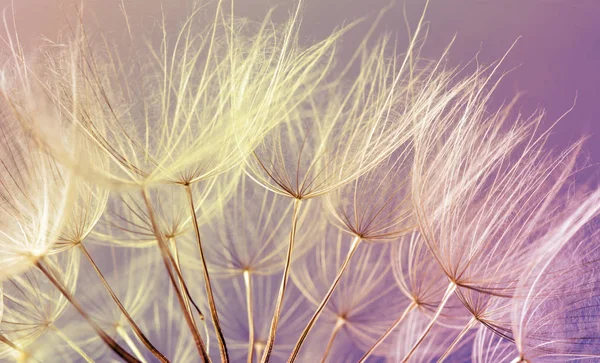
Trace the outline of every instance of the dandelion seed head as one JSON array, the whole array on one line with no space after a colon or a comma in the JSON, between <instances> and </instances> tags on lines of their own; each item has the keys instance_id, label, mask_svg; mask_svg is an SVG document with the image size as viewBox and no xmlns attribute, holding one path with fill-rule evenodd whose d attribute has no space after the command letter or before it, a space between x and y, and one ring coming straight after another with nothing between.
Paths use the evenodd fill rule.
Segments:
<instances>
[{"instance_id":1,"label":"dandelion seed head","mask_svg":"<svg viewBox=\"0 0 600 363\"><path fill-rule=\"evenodd\" d=\"M60 325L59 320L68 309L68 302L45 278L39 270L30 269L20 274L12 276L3 282L3 290L4 311L0 326L0 334L14 342L21 348L26 352L36 346L36 342L50 332L55 325ZM73 251L68 251L62 254L52 255L44 258L65 282L65 286L71 291L75 291L79 269L79 255ZM8 349L2 350L1 354L14 354L14 349L3 344Z\"/></svg>"},{"instance_id":2,"label":"dandelion seed head","mask_svg":"<svg viewBox=\"0 0 600 363\"><path fill-rule=\"evenodd\" d=\"M405 85L413 80L405 81L402 70L396 68L395 61L383 56L388 44L384 38L369 53L360 47L355 53L360 55L360 73L353 78L347 77L344 71L333 89L317 90L304 102L299 105L297 112L287 115L287 119L268 134L254 152L255 157L249 159L248 172L256 181L273 192L299 199L306 199L326 194L352 181L372 169L410 139L412 123L410 108L405 113L401 101L410 88ZM324 68L331 72L335 78L335 71Z\"/></svg>"},{"instance_id":3,"label":"dandelion seed head","mask_svg":"<svg viewBox=\"0 0 600 363\"><path fill-rule=\"evenodd\" d=\"M63 217L70 212L72 197L72 174L48 155L36 150L34 145L21 131L18 125L3 117L0 132L4 140L1 149L2 161L1 165L0 207L0 265L3 266L0 273L0 279L5 279L24 271L34 263L36 258L45 255L56 242L64 224Z\"/></svg>"},{"instance_id":4,"label":"dandelion seed head","mask_svg":"<svg viewBox=\"0 0 600 363\"><path fill-rule=\"evenodd\" d=\"M450 69L446 49L438 61L426 61L420 56L427 27L422 16L403 55L398 51L391 35L373 37L380 15L347 60L342 57L341 42L355 21L308 45L300 35L302 1L284 24L275 24L272 11L260 22L233 17L236 4L220 0L207 4L194 0L184 21L175 26L164 11L150 31L142 33L129 14L125 0L119 5L126 31L122 39L87 26L83 9L78 23L57 41L46 41L36 57L25 53L8 15L4 17L6 56L0 75L0 359L37 362L126 360L131 362L260 361L416 361L530 362L535 361L596 360L600 355L597 342L599 290L598 237L599 190L580 186L576 179L583 165L578 156L584 144L582 139L558 151L548 148L553 125L544 130L543 110L527 115L518 110L518 96L495 109L490 106L501 78L501 61L485 67L476 60L462 68Z\"/></svg>"},{"instance_id":5,"label":"dandelion seed head","mask_svg":"<svg viewBox=\"0 0 600 363\"><path fill-rule=\"evenodd\" d=\"M243 177L232 199L224 202L213 220L202 227L202 236L213 242L206 246L206 255L212 274L216 277L241 276L245 270L254 275L270 275L283 270L289 235L289 226L285 221L291 218L292 208L288 198L272 193L259 186L247 177ZM299 232L293 259L299 258L314 246L316 240L313 236L319 234L323 229L324 216L320 212L320 204L309 201L298 217ZM200 267L192 252L197 248L194 244L185 243L182 247L182 264L196 270Z\"/></svg>"},{"instance_id":6,"label":"dandelion seed head","mask_svg":"<svg viewBox=\"0 0 600 363\"><path fill-rule=\"evenodd\" d=\"M334 191L328 195L328 203L333 211L334 219L342 228L368 242L391 241L417 228L412 216L412 207L410 197L408 174L405 169L408 164L406 150L400 149L399 151L366 174Z\"/></svg>"},{"instance_id":7,"label":"dandelion seed head","mask_svg":"<svg viewBox=\"0 0 600 363\"><path fill-rule=\"evenodd\" d=\"M354 268L348 270L333 294L332 298L326 306L322 316L317 324L316 329L330 330L343 318L342 336L335 339L341 339L345 344L337 343L342 347L354 347L356 355L362 349L367 349L386 329L409 302L399 291L394 282L389 261L389 247L385 244L367 244L356 252ZM334 226L329 225L323 237L311 251L297 261L292 270L292 279L303 294L312 304L317 305L333 280L350 246L349 240L352 236Z\"/></svg>"}]
</instances>

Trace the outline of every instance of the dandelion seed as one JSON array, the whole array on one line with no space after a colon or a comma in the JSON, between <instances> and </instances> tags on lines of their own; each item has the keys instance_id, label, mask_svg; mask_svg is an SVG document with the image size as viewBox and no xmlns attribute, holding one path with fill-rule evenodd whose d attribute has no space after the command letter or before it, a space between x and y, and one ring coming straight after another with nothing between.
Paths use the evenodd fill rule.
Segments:
<instances>
[{"instance_id":1,"label":"dandelion seed","mask_svg":"<svg viewBox=\"0 0 600 363\"><path fill-rule=\"evenodd\" d=\"M576 179L583 139L559 151L546 146L555 125L543 129L543 111L527 117L517 111L517 98L494 110L489 106L501 78L500 61L484 68L475 61L458 70L445 69L448 47L436 63L419 59L426 26L423 13L410 36L407 52L399 58L390 35L372 37L383 10L349 59L342 59L339 40L360 21L339 28L324 39L305 46L300 35L302 0L283 25L274 24L271 10L261 23L234 18L236 3L217 0L206 4L193 0L181 25L170 26L163 9L156 28L142 35L122 0L120 6L126 31L124 46L108 32L90 32L81 10L79 24L57 41L46 40L35 57L25 53L8 14L4 15L5 33L0 39L6 50L0 81L0 359L20 362L97 361L156 362L292 362L439 361L510 362L598 360L598 215L600 191L582 188Z\"/></svg>"},{"instance_id":2,"label":"dandelion seed","mask_svg":"<svg viewBox=\"0 0 600 363\"><path fill-rule=\"evenodd\" d=\"M320 343L331 346L328 350L324 348L324 354L332 359L345 350L356 360L369 348L401 312L402 307L409 304L395 286L389 263L389 246L382 244L368 244L362 249L356 252L356 263L352 268L347 270L323 311L321 318L314 327L322 333L323 329L329 330L329 336ZM318 306L337 274L350 246L351 236L333 226L329 226L315 247L296 262L292 271L292 280L312 305ZM314 346L305 348L315 350Z\"/></svg>"},{"instance_id":3,"label":"dandelion seed","mask_svg":"<svg viewBox=\"0 0 600 363\"><path fill-rule=\"evenodd\" d=\"M401 325L398 330L392 338L396 342L394 347L388 350L388 356L394 361L401 361L412 348L416 340L425 329L431 318L424 314L410 314ZM438 324L432 330L428 336L428 339L421 345L419 353L411 358L411 362L439 362L442 355L448 346L452 345L456 330L447 326ZM471 343L470 339L463 339L455 350L460 350L462 347L467 346ZM458 357L453 356L447 362L464 361L457 359Z\"/></svg>"},{"instance_id":4,"label":"dandelion seed","mask_svg":"<svg viewBox=\"0 0 600 363\"><path fill-rule=\"evenodd\" d=\"M258 183L275 193L293 198L295 208L300 207L301 201L324 195L354 180L374 168L410 139L413 111L410 107L402 108L400 101L408 91L413 78L402 83L405 63L399 66L394 59L388 61L384 55L388 39L383 39L369 52L363 44L356 52L354 58L359 58L360 70L358 75L350 82L344 79L346 70L342 71L341 79L334 84L335 88L318 90L294 112L289 114L286 121L271 131L253 152L255 157L249 159L247 173ZM293 249L295 227L292 228L287 260L291 261ZM281 293L278 300L284 296L288 273L287 267L283 273ZM278 308L273 319L273 335L268 345L272 345L276 333ZM297 223L292 219L292 226Z\"/></svg>"},{"instance_id":5,"label":"dandelion seed","mask_svg":"<svg viewBox=\"0 0 600 363\"><path fill-rule=\"evenodd\" d=\"M484 326L480 326L476 334L473 345L471 356L472 361L476 363L485 363L490 362L509 363L514 361L514 357L519 356L516 347L512 341L507 340L496 334L490 329Z\"/></svg>"},{"instance_id":6,"label":"dandelion seed","mask_svg":"<svg viewBox=\"0 0 600 363\"><path fill-rule=\"evenodd\" d=\"M252 182L249 178L245 177L241 181L236 193L230 201L224 200L217 215L201 229L203 237L213 242L205 246L206 257L211 275L217 278L240 277L246 271L252 275L269 275L280 272L284 269L289 230L288 222L293 211L288 199L270 192ZM293 259L298 258L313 247L316 240L313 236L321 234L324 217L323 214L305 209L298 217L299 232L297 248ZM185 260L185 256L189 256L190 252L184 252L182 264L192 269L198 269L198 263L192 259ZM186 243L183 247L189 250L191 243Z\"/></svg>"},{"instance_id":7,"label":"dandelion seed","mask_svg":"<svg viewBox=\"0 0 600 363\"><path fill-rule=\"evenodd\" d=\"M541 239L548 243L547 248L538 250L537 255L520 279L512 306L511 323L519 358L530 361L540 359L595 359L600 353L595 342L598 328L596 316L598 297L598 258L596 220L599 194L597 190L582 201L574 202L570 212L553 226Z\"/></svg>"},{"instance_id":8,"label":"dandelion seed","mask_svg":"<svg viewBox=\"0 0 600 363\"><path fill-rule=\"evenodd\" d=\"M389 344L386 340L393 334L403 337L403 342L397 347L397 351L407 344L414 344L415 340L412 333L404 337L404 331L415 328L415 322L425 319L431 319L443 299L448 284L446 275L428 249L424 241L418 232L414 232L404 237L392 250L391 259L395 280L404 296L410 302L405 309L388 328L367 351L359 362L364 361L384 343ZM458 299L451 297L444 310L437 319L438 325L451 329L457 326L462 326L469 318L466 311ZM406 323L405 320L414 315L422 316L417 318L412 318L412 323ZM446 338L449 332L442 329ZM403 349L404 354L408 353L409 349ZM426 326L418 323L424 330ZM400 326L400 334L396 331ZM436 350L437 354L442 354Z\"/></svg>"},{"instance_id":9,"label":"dandelion seed","mask_svg":"<svg viewBox=\"0 0 600 363\"><path fill-rule=\"evenodd\" d=\"M568 177L572 171L580 142L556 155L542 151L549 132L536 132L543 115L537 114L523 121L519 114L517 121L510 126L504 126L511 114L512 103L490 115L486 111L485 102L491 94L483 88L488 79L482 84L477 74L458 87L465 91L466 97L459 96L449 109L430 125L422 124L415 139L415 161L413 165L413 199L421 231L429 248L450 280L449 290L456 291L467 306L472 302L486 302L490 298L479 294L510 298L519 275L527 264L530 253L541 246L529 243L548 214L561 189L568 186ZM470 310L475 312L482 309L471 305Z\"/></svg>"},{"instance_id":10,"label":"dandelion seed","mask_svg":"<svg viewBox=\"0 0 600 363\"><path fill-rule=\"evenodd\" d=\"M122 248L93 246L89 251L85 247L82 254L89 261L81 268L79 282L82 286L95 286L100 285L98 289L81 291L79 295L81 304L85 310L99 326L116 340L122 340L130 349L139 360L141 356L140 349L132 343L132 337L136 337L142 340L143 344L156 355L155 359L165 361L165 357L155 351L157 350L139 327L138 321L141 321L148 307L148 301L152 301L152 297L159 289L159 275L157 274L159 258L155 251L146 249L134 249L122 250ZM103 351L97 346L103 343L93 330L78 334L78 339L85 341L84 348L91 352ZM108 272L102 272L91 256L110 256L110 263L106 263Z\"/></svg>"},{"instance_id":11,"label":"dandelion seed","mask_svg":"<svg viewBox=\"0 0 600 363\"><path fill-rule=\"evenodd\" d=\"M0 134L3 139L0 157L0 225L0 279L4 280L25 271L32 266L37 258L49 254L54 245L59 238L72 204L72 174L46 155L36 150L34 145L24 135L16 124L7 118L0 127Z\"/></svg>"},{"instance_id":12,"label":"dandelion seed","mask_svg":"<svg viewBox=\"0 0 600 363\"><path fill-rule=\"evenodd\" d=\"M395 237L416 228L412 219L412 208L408 191L406 189L408 182L404 171L406 158L404 150L398 152L400 156L394 156L357 180L330 193L328 200L334 212L335 216L342 228L354 236L347 256L330 288L317 308L313 316L309 321L290 359L294 360L307 336L332 295L344 272L349 265L352 257L358 248L362 241L370 242L393 241Z\"/></svg>"},{"instance_id":13,"label":"dandelion seed","mask_svg":"<svg viewBox=\"0 0 600 363\"><path fill-rule=\"evenodd\" d=\"M10 278L3 283L3 300L4 310L2 319L0 323L0 335L19 346L19 354L23 353L27 354L29 348L35 351L36 341L45 335L54 335L60 325L59 319L68 307L68 302L61 293L50 284L42 273L34 268ZM58 268L68 290L74 291L77 284L79 256L73 251L46 258L52 265ZM3 344L0 351L3 356L9 356L15 353L15 349Z\"/></svg>"},{"instance_id":14,"label":"dandelion seed","mask_svg":"<svg viewBox=\"0 0 600 363\"><path fill-rule=\"evenodd\" d=\"M221 306L226 304L230 307L222 316L223 330L228 343L230 358L234 361L256 362L260 360L264 352L269 335L270 322L276 302L273 298L277 293L279 286L279 279L276 274L270 275L251 275L251 283L247 285L242 275L234 278L215 280L215 286L216 302ZM284 303L284 308L281 317L281 328L278 333L277 342L271 356L272 361L284 361L288 356L298 335L302 328L301 323L305 321L310 315L309 303L295 286L291 285ZM248 315L248 300L251 304L251 315Z\"/></svg>"}]
</instances>

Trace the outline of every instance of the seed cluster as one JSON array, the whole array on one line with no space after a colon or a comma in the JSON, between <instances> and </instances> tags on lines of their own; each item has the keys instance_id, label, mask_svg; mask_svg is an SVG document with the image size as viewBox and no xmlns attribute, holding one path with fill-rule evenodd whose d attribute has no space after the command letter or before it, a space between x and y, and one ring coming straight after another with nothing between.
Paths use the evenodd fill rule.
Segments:
<instances>
[{"instance_id":1,"label":"seed cluster","mask_svg":"<svg viewBox=\"0 0 600 363\"><path fill-rule=\"evenodd\" d=\"M405 362L551 362L599 360L600 242L598 224L600 192L577 181L583 139L559 151L546 146L553 127L544 128L543 113L520 114L517 98L496 109L489 102L501 78L498 63L451 69L445 63L445 51L437 62L420 59L425 29L423 16L413 30L407 51L398 54L390 36L367 36L349 57L340 55L341 38L357 24L346 25L323 40L304 45L300 38L301 2L284 25L274 24L269 15L261 24L234 17L221 0L213 11L195 1L187 20L174 29L163 22L156 42L130 24L126 5L122 8L128 31L117 40L88 31L83 22L62 39L39 48L35 57L25 53L14 31L2 39L6 47L0 81L0 360L24 362Z\"/></svg>"}]
</instances>

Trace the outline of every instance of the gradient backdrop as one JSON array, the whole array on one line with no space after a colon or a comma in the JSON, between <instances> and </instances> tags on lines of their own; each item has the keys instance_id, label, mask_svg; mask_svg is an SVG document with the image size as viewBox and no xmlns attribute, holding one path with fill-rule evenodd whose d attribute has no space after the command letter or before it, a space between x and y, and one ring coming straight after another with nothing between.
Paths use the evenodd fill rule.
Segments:
<instances>
[{"instance_id":1,"label":"gradient backdrop","mask_svg":"<svg viewBox=\"0 0 600 363\"><path fill-rule=\"evenodd\" d=\"M523 92L520 104L526 114L539 107L547 110L546 124L550 123L571 107L577 94L576 106L555 129L551 142L560 147L585 133L591 135L584 151L593 163L600 163L600 0L432 0L425 18L430 24L428 39L422 55L436 60L455 34L457 38L450 51L449 66L458 66L471 60L478 54L479 61L486 63L499 59L520 35L520 39L501 67L505 71L515 68L506 78L495 97L497 103L510 98L518 91ZM96 23L105 30L121 33L125 26L118 6L121 0L13 0L17 27L22 42L30 49L44 37L52 39L70 23L77 23L75 4L83 4L87 24ZM312 39L324 37L334 28L365 15L373 19L379 10L389 4L390 0L304 0L303 38L308 42ZM282 19L294 8L295 0L236 0L236 14L260 21L268 8L278 5L275 19ZM159 20L161 2L157 0L124 0L133 21L149 30ZM402 0L398 0L392 9L386 14L377 28L378 32L390 31L397 34L400 49L407 44ZM163 0L163 6L171 21L182 20L191 0ZM405 0L408 19L414 28L426 0ZM370 25L366 22L349 33L345 40L348 50L362 38L362 34ZM584 175L598 180L600 167L592 166ZM10 10L11 0L0 0L0 8Z\"/></svg>"}]
</instances>

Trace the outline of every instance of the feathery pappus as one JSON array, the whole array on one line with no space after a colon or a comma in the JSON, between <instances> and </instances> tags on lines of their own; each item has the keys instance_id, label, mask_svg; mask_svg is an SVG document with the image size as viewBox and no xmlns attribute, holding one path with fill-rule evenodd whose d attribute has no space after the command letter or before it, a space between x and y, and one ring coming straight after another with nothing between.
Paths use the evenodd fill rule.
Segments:
<instances>
[{"instance_id":1,"label":"feathery pappus","mask_svg":"<svg viewBox=\"0 0 600 363\"><path fill-rule=\"evenodd\" d=\"M467 362L490 363L600 361L600 188L577 179L580 170L591 167L580 158L586 135L562 148L552 148L549 139L558 120L546 128L544 111L523 114L517 97L498 106L491 101L503 77L503 61L450 68L447 46L435 61L421 56L427 35L426 6L416 25L409 28L409 46L400 52L393 34L376 35L375 29L386 8L377 15L339 26L323 39L307 41L302 35L304 3L297 0L285 21L276 21L273 9L259 22L236 16L236 2L186 0L188 14L183 22L172 25L164 9L151 30L132 21L135 12L125 0L120 3L124 33L117 35L87 26L84 8L70 30L30 52L25 50L10 14L5 12L0 90L0 362L256 363L279 362ZM349 51L344 37L362 23L371 24L362 41Z\"/></svg>"}]
</instances>

